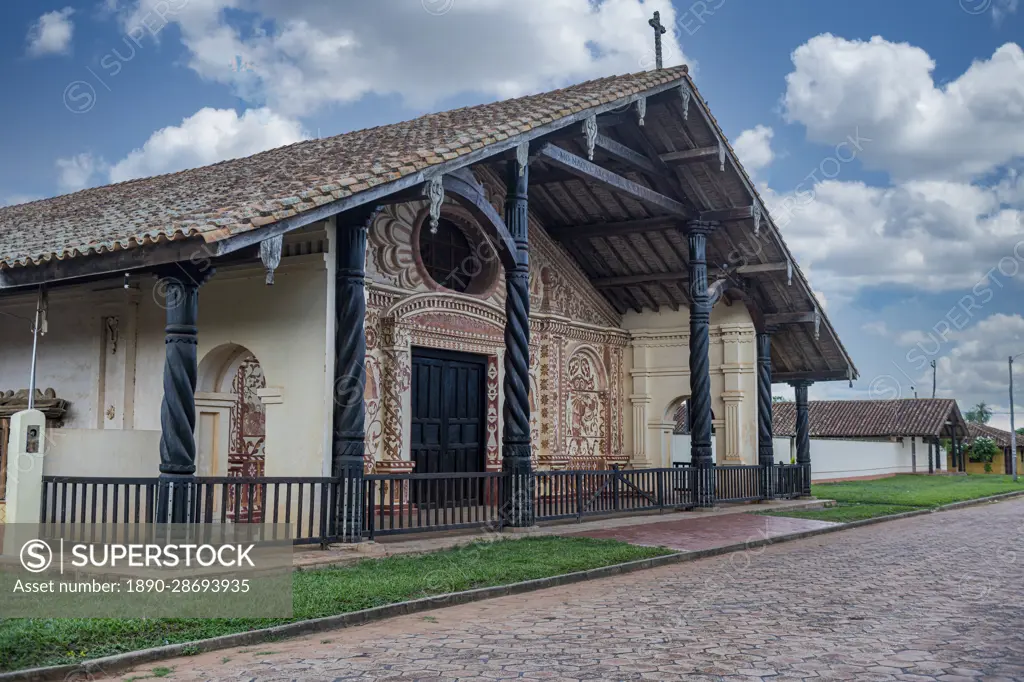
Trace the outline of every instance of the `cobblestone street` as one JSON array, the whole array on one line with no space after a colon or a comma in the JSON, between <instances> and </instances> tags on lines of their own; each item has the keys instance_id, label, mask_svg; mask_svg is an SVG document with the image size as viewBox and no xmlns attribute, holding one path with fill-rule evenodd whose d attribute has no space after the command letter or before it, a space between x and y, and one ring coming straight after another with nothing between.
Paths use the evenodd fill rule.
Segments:
<instances>
[{"instance_id":1,"label":"cobblestone street","mask_svg":"<svg viewBox=\"0 0 1024 682\"><path fill-rule=\"evenodd\" d=\"M511 679L566 680L917 680L1024 680L1024 501L1012 501L890 522L725 556L635 573L630 575L461 606L291 640L149 664L123 676L139 678L158 666L171 668L168 680L329 680L338 679L417 680Z\"/></svg>"}]
</instances>

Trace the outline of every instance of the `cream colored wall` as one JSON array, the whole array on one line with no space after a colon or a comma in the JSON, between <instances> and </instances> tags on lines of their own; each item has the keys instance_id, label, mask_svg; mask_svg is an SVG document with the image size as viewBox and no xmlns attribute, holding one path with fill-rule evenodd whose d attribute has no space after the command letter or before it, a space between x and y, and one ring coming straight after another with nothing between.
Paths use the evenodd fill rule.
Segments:
<instances>
[{"instance_id":1,"label":"cream colored wall","mask_svg":"<svg viewBox=\"0 0 1024 682\"><path fill-rule=\"evenodd\" d=\"M132 288L125 291L120 278L78 287L55 289L50 293L49 331L39 342L37 387L55 389L58 396L71 402L62 429L50 429L53 457L47 457L46 474L140 476L157 474L163 369L165 312L153 278L135 279ZM327 276L324 253L283 258L274 286L266 286L262 266L223 267L199 290L199 361L213 350L232 343L252 351L263 367L268 387L262 394L267 413L266 474L272 476L320 475L329 471L329 456L324 452L330 425L330 383L326 379ZM198 472L209 476L226 474L227 417L231 394L197 396L200 452ZM32 339L28 322L0 315L0 391L27 388ZM33 295L0 299L0 310L29 318L35 305ZM117 339L105 329L104 318L118 318Z\"/></svg>"},{"instance_id":2,"label":"cream colored wall","mask_svg":"<svg viewBox=\"0 0 1024 682\"><path fill-rule=\"evenodd\" d=\"M636 466L671 466L673 414L677 406L690 395L688 354L689 350L689 309L682 307L677 311L663 310L658 312L626 313L621 324L631 334L629 375L632 383L629 392L632 414L626 421L626 440L633 445L633 461ZM757 441L756 416L756 351L754 326L747 310L741 305L720 303L712 310L709 354L717 459L721 463L756 464Z\"/></svg>"}]
</instances>

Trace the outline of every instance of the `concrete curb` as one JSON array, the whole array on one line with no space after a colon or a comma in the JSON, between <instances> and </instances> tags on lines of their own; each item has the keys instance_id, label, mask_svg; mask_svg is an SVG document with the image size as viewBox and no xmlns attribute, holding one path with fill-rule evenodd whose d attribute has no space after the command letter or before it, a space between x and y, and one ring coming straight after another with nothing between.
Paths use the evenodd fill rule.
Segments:
<instances>
[{"instance_id":1,"label":"concrete curb","mask_svg":"<svg viewBox=\"0 0 1024 682\"><path fill-rule=\"evenodd\" d=\"M769 538L764 538L708 549L683 552L577 572L505 585L452 593L273 627L189 642L162 646L95 659L84 663L36 668L0 674L0 682L44 682L54 680L82 682L93 679L93 675L104 675L143 664L182 656L262 643L295 636L360 625L393 617L423 612L446 607L626 574L642 570L697 560L885 522L1006 500L1024 495L1024 490L944 505L933 509L924 509L841 524Z\"/></svg>"}]
</instances>

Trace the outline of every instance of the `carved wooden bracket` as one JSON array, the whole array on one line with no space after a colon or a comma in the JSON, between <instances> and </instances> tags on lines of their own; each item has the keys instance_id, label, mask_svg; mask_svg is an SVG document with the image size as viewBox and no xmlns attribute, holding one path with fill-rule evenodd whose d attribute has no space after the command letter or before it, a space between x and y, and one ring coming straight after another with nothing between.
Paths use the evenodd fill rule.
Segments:
<instances>
[{"instance_id":1,"label":"carved wooden bracket","mask_svg":"<svg viewBox=\"0 0 1024 682\"><path fill-rule=\"evenodd\" d=\"M283 239L283 235L278 235L265 240L260 243L260 259L266 269L266 285L273 285L275 271L280 265L282 255Z\"/></svg>"}]
</instances>

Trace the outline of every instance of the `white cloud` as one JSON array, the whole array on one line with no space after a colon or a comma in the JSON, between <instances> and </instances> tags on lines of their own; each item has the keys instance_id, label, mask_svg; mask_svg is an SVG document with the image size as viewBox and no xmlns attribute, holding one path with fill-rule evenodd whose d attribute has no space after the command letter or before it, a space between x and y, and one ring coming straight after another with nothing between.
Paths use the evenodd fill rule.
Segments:
<instances>
[{"instance_id":1,"label":"white cloud","mask_svg":"<svg viewBox=\"0 0 1024 682\"><path fill-rule=\"evenodd\" d=\"M896 338L896 343L901 346L912 346L929 342L929 338L925 333L918 330L910 330L898 334Z\"/></svg>"},{"instance_id":2,"label":"white cloud","mask_svg":"<svg viewBox=\"0 0 1024 682\"><path fill-rule=\"evenodd\" d=\"M912 181L889 187L873 187L862 182L827 180L801 191L778 194L768 188L763 195L805 274L832 298L846 299L867 286L898 285L930 291L970 290L986 276L1004 280L1024 274L1024 211L1002 205L998 190L965 183L934 181Z\"/></svg>"},{"instance_id":3,"label":"white cloud","mask_svg":"<svg viewBox=\"0 0 1024 682\"><path fill-rule=\"evenodd\" d=\"M588 0L430 0L426 2L351 2L340 13L334 1L246 0L177 0L167 18L180 26L182 40L190 53L189 66L205 78L230 85L243 99L268 104L273 110L292 116L308 114L327 104L353 102L368 94L397 95L411 106L426 107L458 93L473 92L487 97L506 98L557 87L575 81L647 69L653 66L652 32L646 21L658 9L664 25L674 27L664 36L666 65L686 60L676 39L675 12L669 0L605 0L599 4ZM153 12L151 0L139 0L124 21L127 29L138 26Z\"/></svg>"},{"instance_id":4,"label":"white cloud","mask_svg":"<svg viewBox=\"0 0 1024 682\"><path fill-rule=\"evenodd\" d=\"M961 76L940 86L933 80L934 60L922 49L906 43L892 43L876 35L870 41L848 40L826 33L813 38L792 53L794 69L787 77L787 89L782 101L786 120L803 124L811 141L832 145L843 141L857 130L870 140L859 157L869 167L887 171L898 180L914 178L966 179L990 172L1024 154L1024 53L1017 44L1008 43L998 48L989 59L975 61Z\"/></svg>"},{"instance_id":5,"label":"white cloud","mask_svg":"<svg viewBox=\"0 0 1024 682\"><path fill-rule=\"evenodd\" d=\"M755 128L742 131L733 142L733 147L745 169L752 175L771 164L774 159L774 153L771 147L771 141L774 135L773 128L758 124Z\"/></svg>"},{"instance_id":6,"label":"white cloud","mask_svg":"<svg viewBox=\"0 0 1024 682\"><path fill-rule=\"evenodd\" d=\"M991 11L994 23L998 25L1009 15L1013 14L1017 11L1019 3L1018 0L994 0Z\"/></svg>"},{"instance_id":7,"label":"white cloud","mask_svg":"<svg viewBox=\"0 0 1024 682\"><path fill-rule=\"evenodd\" d=\"M58 185L63 192L74 192L95 184L98 176L107 167L102 158L98 158L89 153L81 153L71 157L59 158L56 162L58 173Z\"/></svg>"},{"instance_id":8,"label":"white cloud","mask_svg":"<svg viewBox=\"0 0 1024 682\"><path fill-rule=\"evenodd\" d=\"M890 332L885 321L877 320L863 324L861 329L866 332L884 338L889 336Z\"/></svg>"},{"instance_id":9,"label":"white cloud","mask_svg":"<svg viewBox=\"0 0 1024 682\"><path fill-rule=\"evenodd\" d=\"M111 167L109 173L109 182L118 182L135 178L173 172L206 165L229 159L243 157L262 151L300 141L307 138L298 122L279 115L265 108L246 111L241 117L232 109L205 108L182 121L180 125L167 127L153 133L147 141Z\"/></svg>"},{"instance_id":10,"label":"white cloud","mask_svg":"<svg viewBox=\"0 0 1024 682\"><path fill-rule=\"evenodd\" d=\"M43 14L31 27L27 36L27 54L32 57L36 57L53 54L65 54L69 52L74 28L71 15L75 12L70 6Z\"/></svg>"}]
</instances>

